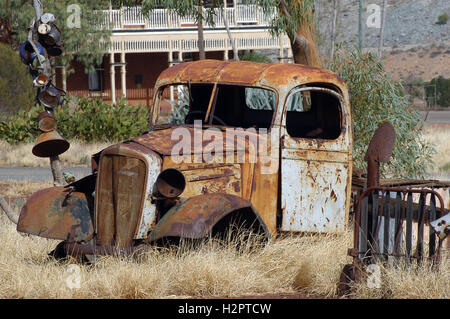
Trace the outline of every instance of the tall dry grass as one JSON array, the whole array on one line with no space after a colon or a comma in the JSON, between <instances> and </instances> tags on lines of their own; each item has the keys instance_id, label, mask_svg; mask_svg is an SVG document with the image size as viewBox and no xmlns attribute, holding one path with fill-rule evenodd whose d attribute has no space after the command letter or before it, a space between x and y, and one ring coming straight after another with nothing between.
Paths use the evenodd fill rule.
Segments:
<instances>
[{"instance_id":1,"label":"tall dry grass","mask_svg":"<svg viewBox=\"0 0 450 319\"><path fill-rule=\"evenodd\" d=\"M294 283L303 264L314 263L315 273L301 274L312 278L310 292L330 296L334 295L341 267L347 260L344 252L350 243L348 234L323 238L306 237L302 238L290 237L252 249L244 247L237 249L231 245L225 246L213 241L203 243L193 248L186 244L177 248L159 249L151 247L139 258L102 257L94 265L80 265L80 289L71 289L65 284L69 277L68 267L73 261L58 262L47 257L47 253L56 245L57 241L19 235L5 217L0 216L0 239L3 243L0 252L0 298L155 298L200 297L234 297L238 296L295 292Z\"/></svg>"},{"instance_id":2,"label":"tall dry grass","mask_svg":"<svg viewBox=\"0 0 450 319\"><path fill-rule=\"evenodd\" d=\"M140 257L101 257L92 265L79 264L80 288L70 288L67 284L75 273L68 270L74 260L58 262L46 255L57 245L57 241L19 234L2 213L0 220L0 298L189 298L238 297L270 294L302 292L325 297L335 297L342 267L351 260L346 254L348 248L352 246L351 230L341 235L313 236L287 236L262 246L258 238L252 239L252 245L241 245L237 249L234 241L225 246L213 240L206 241L195 247L185 243L178 247L166 248L149 247ZM448 259L444 259L439 271L435 272L426 267L417 271L389 268L383 270L383 286L379 289L369 289L364 281L356 286L354 297L359 298L450 298Z\"/></svg>"},{"instance_id":3,"label":"tall dry grass","mask_svg":"<svg viewBox=\"0 0 450 319\"><path fill-rule=\"evenodd\" d=\"M423 130L423 136L424 140L434 145L436 152L432 158L435 164L433 169L431 173L450 173L450 125L442 125L440 126L434 125L432 126L425 126Z\"/></svg>"}]
</instances>

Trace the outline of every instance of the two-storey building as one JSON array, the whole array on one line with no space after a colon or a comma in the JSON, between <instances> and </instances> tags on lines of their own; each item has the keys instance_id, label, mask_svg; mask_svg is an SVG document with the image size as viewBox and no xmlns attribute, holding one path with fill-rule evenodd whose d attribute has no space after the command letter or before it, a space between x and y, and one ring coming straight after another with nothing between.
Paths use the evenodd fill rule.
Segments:
<instances>
[{"instance_id":1,"label":"two-storey building","mask_svg":"<svg viewBox=\"0 0 450 319\"><path fill-rule=\"evenodd\" d=\"M165 9L156 9L146 18L142 13L140 7L125 7L115 8L111 7L101 12L105 17L105 28L109 25L112 29L111 45L101 64L97 66L96 71L85 75L84 66L75 61L72 65L75 71L66 78L62 68L58 73L57 83L70 94L101 97L103 100L114 103L119 97L126 97L131 103L142 103L149 105L153 95L153 87L157 77L164 69L176 63L198 59L198 42L197 26L193 18L177 16L173 11ZM278 50L280 62L287 62L292 55L288 36L274 37L269 32L270 17L265 15L260 8L254 5L241 4L239 0L224 0L227 19L234 43L237 50ZM232 46L221 14L218 11L214 18L214 26L208 25L204 26L204 44L207 58L228 60L233 58Z\"/></svg>"}]
</instances>

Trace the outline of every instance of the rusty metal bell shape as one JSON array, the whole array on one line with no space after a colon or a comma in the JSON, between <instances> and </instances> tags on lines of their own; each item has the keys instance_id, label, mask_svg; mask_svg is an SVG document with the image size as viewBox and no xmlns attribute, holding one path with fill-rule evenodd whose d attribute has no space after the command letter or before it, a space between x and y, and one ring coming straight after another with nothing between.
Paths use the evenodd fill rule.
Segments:
<instances>
[{"instance_id":1,"label":"rusty metal bell shape","mask_svg":"<svg viewBox=\"0 0 450 319\"><path fill-rule=\"evenodd\" d=\"M70 143L61 136L56 130L53 130L48 132L44 132L40 134L35 145L32 150L33 154L38 157L52 157L57 156L63 153L69 149Z\"/></svg>"}]
</instances>

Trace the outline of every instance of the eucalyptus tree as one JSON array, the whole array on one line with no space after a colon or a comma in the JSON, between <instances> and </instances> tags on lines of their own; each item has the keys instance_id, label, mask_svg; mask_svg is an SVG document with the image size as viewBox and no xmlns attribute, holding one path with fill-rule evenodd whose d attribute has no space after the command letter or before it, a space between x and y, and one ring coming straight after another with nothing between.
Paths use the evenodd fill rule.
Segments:
<instances>
[{"instance_id":1,"label":"eucalyptus tree","mask_svg":"<svg viewBox=\"0 0 450 319\"><path fill-rule=\"evenodd\" d=\"M50 0L41 0L44 11L52 13L57 18L56 23L61 32L64 45L63 54L57 58L56 64L64 66L69 66L71 61L75 59L80 62L85 66L86 72L93 70L95 64L100 63L106 51L111 31L104 16L98 10L107 9L110 3L110 0L60 0L56 1ZM0 3L0 19L7 21L13 33L11 46L15 49L19 46L21 42L27 40L29 23L35 16L32 0L2 0ZM98 45L102 43L105 45Z\"/></svg>"},{"instance_id":2,"label":"eucalyptus tree","mask_svg":"<svg viewBox=\"0 0 450 319\"><path fill-rule=\"evenodd\" d=\"M263 11L265 15L271 17L270 26L271 34L279 36L284 33L289 37L295 63L321 67L321 63L316 36L316 31L313 19L314 13L314 0L245 0L244 3L250 3L257 4Z\"/></svg>"},{"instance_id":3,"label":"eucalyptus tree","mask_svg":"<svg viewBox=\"0 0 450 319\"><path fill-rule=\"evenodd\" d=\"M174 12L181 17L192 17L198 26L198 38L199 58L200 60L205 59L204 34L204 26L207 25L215 26L214 19L218 12L222 16L234 54L234 58L238 59L237 51L234 44L229 27L226 13L224 11L224 0L146 0L142 0L141 2L143 14L148 14L156 8L163 7Z\"/></svg>"}]
</instances>

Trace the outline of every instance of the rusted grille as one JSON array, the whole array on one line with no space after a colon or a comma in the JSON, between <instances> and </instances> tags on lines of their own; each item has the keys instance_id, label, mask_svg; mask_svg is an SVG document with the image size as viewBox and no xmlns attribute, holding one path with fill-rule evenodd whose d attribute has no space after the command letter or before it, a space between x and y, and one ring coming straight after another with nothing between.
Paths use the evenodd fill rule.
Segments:
<instances>
[{"instance_id":1,"label":"rusted grille","mask_svg":"<svg viewBox=\"0 0 450 319\"><path fill-rule=\"evenodd\" d=\"M141 213L142 208L146 171L145 163L141 160L135 158L117 155L106 155L102 157L99 168L98 183L96 194L96 228L98 243L103 246L113 245L120 246L130 246L132 242Z\"/></svg>"},{"instance_id":2,"label":"rusted grille","mask_svg":"<svg viewBox=\"0 0 450 319\"><path fill-rule=\"evenodd\" d=\"M427 189L417 189L373 187L363 192L359 198L355 219L354 240L354 247L349 254L367 264L379 261L388 261L389 257L405 258L408 263L415 258L419 264L425 258L430 258L438 262L442 242L436 235L434 229L428 224L444 215L444 203L441 196L437 192ZM413 196L419 197L418 203L414 202ZM435 205L438 198L440 209Z\"/></svg>"}]
</instances>

